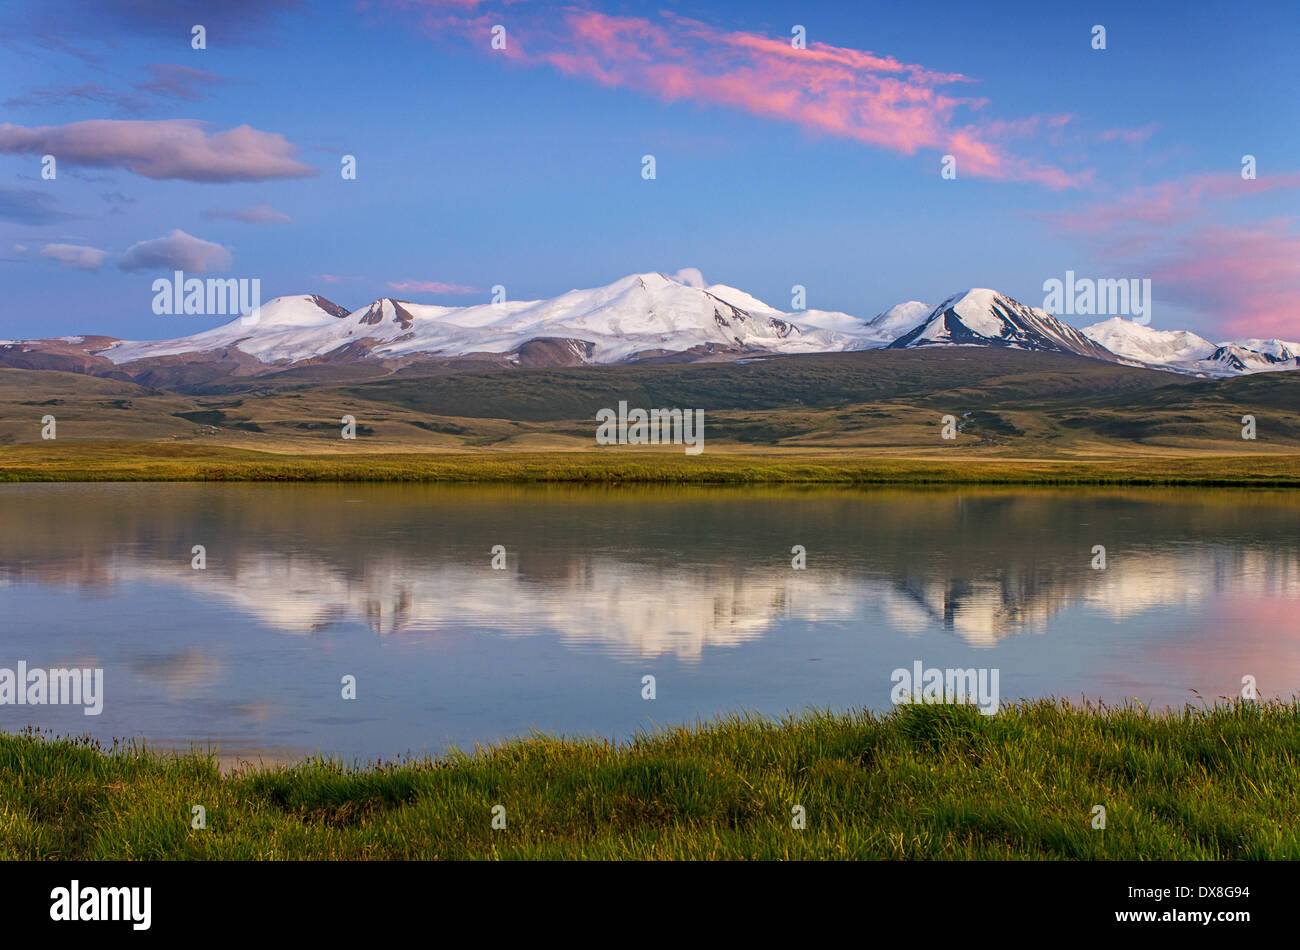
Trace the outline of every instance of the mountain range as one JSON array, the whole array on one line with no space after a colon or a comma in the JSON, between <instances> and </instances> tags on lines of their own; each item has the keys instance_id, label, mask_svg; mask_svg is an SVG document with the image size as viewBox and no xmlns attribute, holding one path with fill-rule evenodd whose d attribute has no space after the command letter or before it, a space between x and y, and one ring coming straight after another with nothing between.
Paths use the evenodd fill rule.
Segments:
<instances>
[{"instance_id":1,"label":"mountain range","mask_svg":"<svg viewBox=\"0 0 1300 950\"><path fill-rule=\"evenodd\" d=\"M362 364L381 374L420 364L430 366L552 367L598 364L745 360L772 354L840 352L865 349L969 346L1060 353L1205 377L1220 377L1300 368L1300 343L1271 339L1242 339L1213 343L1187 330L1158 330L1117 317L1079 329L997 291L977 287L954 295L935 306L909 300L866 320L846 313L814 310L783 312L742 290L721 284L705 285L697 270L684 270L671 277L658 273L633 274L600 288L571 291L549 299L449 307L418 304L386 297L353 311L315 294L278 297L262 305L253 317L237 317L223 326L168 340L143 342L90 335L0 342L0 367L70 371L157 386L181 376L253 376Z\"/></svg>"}]
</instances>

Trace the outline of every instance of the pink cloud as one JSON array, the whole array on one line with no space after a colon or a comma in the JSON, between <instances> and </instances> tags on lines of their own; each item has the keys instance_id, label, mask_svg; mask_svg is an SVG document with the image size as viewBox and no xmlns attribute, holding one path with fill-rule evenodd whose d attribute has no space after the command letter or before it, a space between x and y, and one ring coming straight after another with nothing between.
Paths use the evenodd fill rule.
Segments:
<instances>
[{"instance_id":1,"label":"pink cloud","mask_svg":"<svg viewBox=\"0 0 1300 950\"><path fill-rule=\"evenodd\" d=\"M337 284L346 281L363 281L367 279L363 277L355 277L327 274L314 274L311 278L320 280L330 284Z\"/></svg>"},{"instance_id":2,"label":"pink cloud","mask_svg":"<svg viewBox=\"0 0 1300 950\"><path fill-rule=\"evenodd\" d=\"M100 269L107 255L105 251L91 246L56 243L49 243L42 248L41 256L55 261L63 266L75 269L94 271Z\"/></svg>"},{"instance_id":3,"label":"pink cloud","mask_svg":"<svg viewBox=\"0 0 1300 950\"><path fill-rule=\"evenodd\" d=\"M214 87L232 84L232 80L217 74L177 64L150 64L145 68L153 75L150 80L136 85L136 89L162 96L193 101L199 100Z\"/></svg>"},{"instance_id":4,"label":"pink cloud","mask_svg":"<svg viewBox=\"0 0 1300 950\"><path fill-rule=\"evenodd\" d=\"M291 217L274 209L268 202L236 209L214 209L206 212L206 216L212 218L226 218L258 226L269 226L293 222Z\"/></svg>"},{"instance_id":5,"label":"pink cloud","mask_svg":"<svg viewBox=\"0 0 1300 950\"><path fill-rule=\"evenodd\" d=\"M1157 128L1157 123L1150 123L1145 126L1133 129L1117 128L1104 130L1098 135L1103 142L1121 141L1127 144L1141 144L1148 140Z\"/></svg>"},{"instance_id":6,"label":"pink cloud","mask_svg":"<svg viewBox=\"0 0 1300 950\"><path fill-rule=\"evenodd\" d=\"M893 57L811 41L805 50L792 48L789 39L721 29L665 11L655 20L570 7L557 12L552 7L532 18L514 9L509 19L506 58L520 65L546 65L570 76L646 93L666 102L684 101L733 108L754 115L789 122L810 132L829 135L910 156L922 149L955 156L959 176L1034 182L1057 190L1077 186L1090 177L1013 154L1005 144L1039 119L1022 120L1021 124L961 120L961 115L985 108L987 99L953 95L945 87L972 82L968 77L899 61ZM424 1L425 28L439 36L451 31L481 39L485 51L492 18L460 16L459 11L477 4ZM1069 118L1051 117L1047 124L1057 127Z\"/></svg>"},{"instance_id":7,"label":"pink cloud","mask_svg":"<svg viewBox=\"0 0 1300 950\"><path fill-rule=\"evenodd\" d=\"M410 293L441 294L473 294L482 292L474 288L462 285L432 281L424 281L408 279L400 282L388 282L387 286L396 291Z\"/></svg>"},{"instance_id":8,"label":"pink cloud","mask_svg":"<svg viewBox=\"0 0 1300 950\"><path fill-rule=\"evenodd\" d=\"M279 134L260 131L244 125L220 132L207 132L199 121L187 120L136 121L132 120L89 120L61 126L26 127L0 122L0 154L54 155L62 163L100 167L122 167L149 179L178 179L202 182L258 181L270 179L308 177L320 171L297 160L298 148Z\"/></svg>"},{"instance_id":9,"label":"pink cloud","mask_svg":"<svg viewBox=\"0 0 1300 950\"><path fill-rule=\"evenodd\" d=\"M1292 219L1276 219L1248 226L1208 225L1178 240L1169 253L1167 261L1152 270L1152 280L1177 291L1172 296L1220 315L1222 331L1233 337L1279 337L1292 340L1300 338L1300 233L1294 230Z\"/></svg>"},{"instance_id":10,"label":"pink cloud","mask_svg":"<svg viewBox=\"0 0 1300 950\"><path fill-rule=\"evenodd\" d=\"M1253 180L1244 180L1235 172L1198 174L1139 188L1113 201L1093 204L1075 212L1068 212L1055 216L1054 221L1061 230L1076 234L1104 233L1126 224L1168 226L1202 215L1207 199L1236 199L1300 187L1300 173L1292 173Z\"/></svg>"},{"instance_id":11,"label":"pink cloud","mask_svg":"<svg viewBox=\"0 0 1300 950\"><path fill-rule=\"evenodd\" d=\"M1115 272L1152 278L1156 296L1217 318L1217 329L1226 336L1276 336L1300 339L1300 234L1295 217L1279 216L1267 220L1245 221L1250 199L1300 189L1300 172L1244 181L1237 171L1192 175L1139 188L1116 199L1050 217L1057 232L1082 242L1097 259Z\"/></svg>"}]
</instances>

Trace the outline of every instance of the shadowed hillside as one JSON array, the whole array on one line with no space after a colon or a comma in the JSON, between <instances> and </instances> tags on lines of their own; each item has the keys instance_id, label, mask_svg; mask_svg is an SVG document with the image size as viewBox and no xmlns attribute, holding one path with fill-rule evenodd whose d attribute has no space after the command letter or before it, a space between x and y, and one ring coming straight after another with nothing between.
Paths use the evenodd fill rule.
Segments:
<instances>
[{"instance_id":1,"label":"shadowed hillside","mask_svg":"<svg viewBox=\"0 0 1300 950\"><path fill-rule=\"evenodd\" d=\"M464 371L436 374L401 373L362 383L225 380L222 393L182 394L121 381L41 370L0 370L0 444L40 443L42 416L55 416L60 440L198 441L269 451L595 451L595 414L624 400L630 407L704 409L707 449L934 455L956 456L1059 457L1178 453L1259 454L1300 451L1300 374L1273 373L1218 380L1200 379L1065 355L964 347L771 357L745 362ZM941 418L949 413L960 421L956 440L940 439ZM346 414L356 418L356 441L341 440L340 419ZM1241 439L1243 415L1256 417L1257 440Z\"/></svg>"}]
</instances>

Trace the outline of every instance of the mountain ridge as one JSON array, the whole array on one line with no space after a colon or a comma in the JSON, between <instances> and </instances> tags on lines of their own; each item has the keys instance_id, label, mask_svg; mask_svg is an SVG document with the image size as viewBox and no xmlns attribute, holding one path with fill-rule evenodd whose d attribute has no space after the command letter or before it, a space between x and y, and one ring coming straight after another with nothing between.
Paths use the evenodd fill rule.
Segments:
<instances>
[{"instance_id":1,"label":"mountain ridge","mask_svg":"<svg viewBox=\"0 0 1300 950\"><path fill-rule=\"evenodd\" d=\"M1066 353L1111 361L1123 361L1118 356L1080 331L1039 309L1029 307L1007 296L986 288L973 288L949 298L935 308L925 322L904 334L889 345L895 349L940 345L971 345L1008 347L1027 350Z\"/></svg>"},{"instance_id":2,"label":"mountain ridge","mask_svg":"<svg viewBox=\"0 0 1300 950\"><path fill-rule=\"evenodd\" d=\"M100 335L0 342L0 367L58 369L116 378L164 380L184 373L258 375L314 366L348 366L380 373L396 371L416 363L455 364L464 360L502 368L631 363L722 361L794 353L831 353L865 349L980 346L1062 353L1197 376L1220 377L1300 368L1300 343L1258 339L1214 343L1186 330L1157 330L1117 317L1080 329L990 288L972 288L949 297L935 307L909 300L866 320L843 312L812 310L782 311L740 289L722 284L706 284L699 272L689 268L670 277L658 272L631 274L602 287L570 290L551 298L452 307L424 304L384 296L352 311L319 294L286 295L269 300L254 313L193 334L159 341L128 341Z\"/></svg>"}]
</instances>

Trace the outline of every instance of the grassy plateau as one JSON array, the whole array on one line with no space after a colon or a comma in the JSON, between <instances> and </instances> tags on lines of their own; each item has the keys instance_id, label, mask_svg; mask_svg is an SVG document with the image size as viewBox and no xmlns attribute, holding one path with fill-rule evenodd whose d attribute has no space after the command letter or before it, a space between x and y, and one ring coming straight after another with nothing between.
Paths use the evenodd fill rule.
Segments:
<instances>
[{"instance_id":1,"label":"grassy plateau","mask_svg":"<svg viewBox=\"0 0 1300 950\"><path fill-rule=\"evenodd\" d=\"M778 721L743 716L641 736L626 744L538 736L430 760L351 767L317 758L292 767L222 771L214 754L160 754L124 744L106 750L89 741L0 734L0 859L1298 859L1300 853L1300 700L1263 704L1236 701L1154 714L1134 705L1112 708L1042 700L1006 707L992 717L960 704L900 706L886 715L817 713ZM206 809L206 829L191 827L194 805ZM505 829L491 827L495 805L505 806ZM1097 804L1107 811L1104 831L1092 827ZM807 826L792 828L794 806L803 806Z\"/></svg>"},{"instance_id":2,"label":"grassy plateau","mask_svg":"<svg viewBox=\"0 0 1300 950\"><path fill-rule=\"evenodd\" d=\"M0 449L0 482L241 481L322 482L340 481L407 482L727 484L805 484L884 485L926 484L1300 487L1300 455L1216 455L1088 459L916 458L864 457L858 453L769 455L717 453L695 457L664 451L436 453L384 452L286 454L193 443L115 442L60 442L19 445Z\"/></svg>"},{"instance_id":3,"label":"grassy plateau","mask_svg":"<svg viewBox=\"0 0 1300 950\"><path fill-rule=\"evenodd\" d=\"M1198 379L1072 356L960 348L944 352L880 351L773 358L744 363L581 367L389 377L361 382L232 377L212 386L173 391L123 380L41 370L0 368L0 473L7 478L264 478L531 480L549 471L556 480L820 480L897 479L898 472L938 472L933 481L968 480L972 471L1004 472L1024 460L1072 464L1146 460L1156 479L1178 474L1184 459L1219 458L1235 484L1253 480L1237 473L1246 458L1295 472L1300 454L1300 373L1266 373L1224 380ZM656 453L641 446L597 446L595 414L625 402L631 407L694 408L706 413L704 454L687 458L679 445ZM354 419L356 439L341 438L344 416ZM943 438L945 416L957 420L955 437ZM1254 438L1243 438L1244 418L1254 419ZM45 424L57 420L57 438L49 439Z\"/></svg>"}]
</instances>

